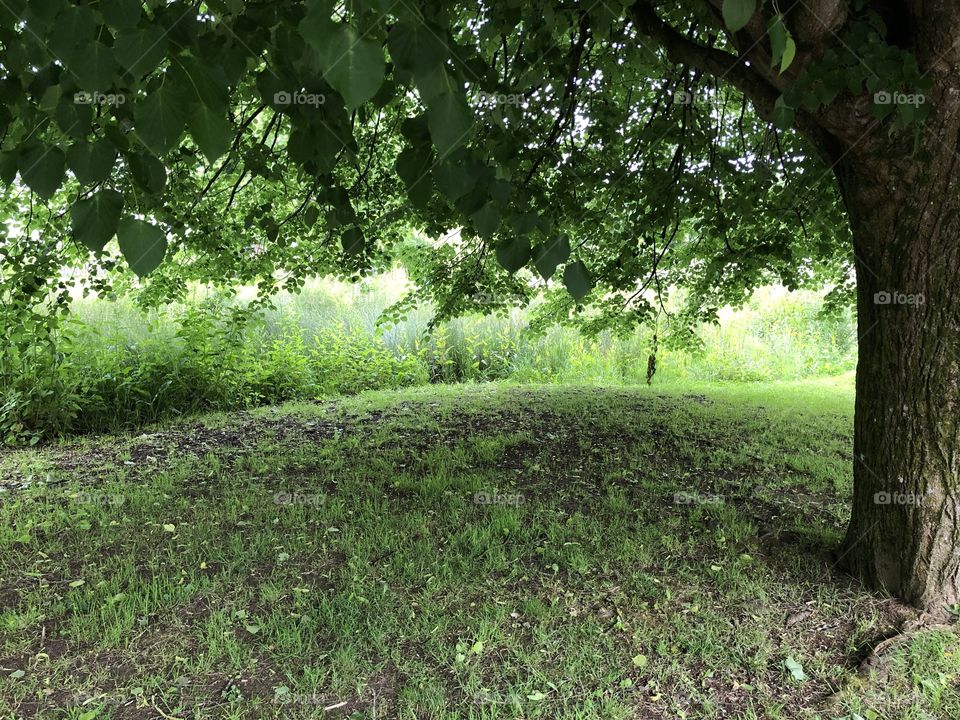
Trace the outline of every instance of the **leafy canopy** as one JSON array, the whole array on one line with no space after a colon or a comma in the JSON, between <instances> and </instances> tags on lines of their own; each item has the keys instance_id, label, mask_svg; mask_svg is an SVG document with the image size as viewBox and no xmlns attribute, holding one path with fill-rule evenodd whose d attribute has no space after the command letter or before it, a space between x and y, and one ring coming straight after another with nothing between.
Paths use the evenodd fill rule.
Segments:
<instances>
[{"instance_id":1,"label":"leafy canopy","mask_svg":"<svg viewBox=\"0 0 960 720\"><path fill-rule=\"evenodd\" d=\"M415 0L138 2L134 0L6 0L0 6L0 171L12 235L0 248L4 264L0 284L8 299L63 297L63 267L85 267L84 283L97 292L138 287L145 303L176 298L190 281L258 283L264 296L321 272L353 278L402 258L442 316L524 302L544 290L543 319L570 319L578 306L585 326L596 328L647 319L669 287L688 289L687 320L710 318L721 304L741 302L755 285L776 279L790 287L830 282L841 299L850 286L850 251L843 211L819 146L789 129L845 93L868 93L920 84L915 61L882 40L885 22L865 4L851 5L834 40L799 63L793 17L772 1L586 3L521 0L491 3ZM894 103L881 109L897 127L922 118L924 108ZM743 63L722 67L754 34L749 77ZM885 72L868 74L859 60L866 52Z\"/></svg>"}]
</instances>

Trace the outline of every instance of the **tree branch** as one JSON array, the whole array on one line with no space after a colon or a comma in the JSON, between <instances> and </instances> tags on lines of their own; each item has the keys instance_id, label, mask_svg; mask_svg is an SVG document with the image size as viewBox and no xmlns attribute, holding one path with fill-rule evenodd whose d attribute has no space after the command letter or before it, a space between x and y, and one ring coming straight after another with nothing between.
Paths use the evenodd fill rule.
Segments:
<instances>
[{"instance_id":1,"label":"tree branch","mask_svg":"<svg viewBox=\"0 0 960 720\"><path fill-rule=\"evenodd\" d=\"M639 32L657 41L665 51L669 59L675 63L688 65L702 70L732 84L747 96L764 119L770 119L779 91L756 73L742 58L718 49L699 44L683 35L660 18L653 9L649 0L638 0L630 8L630 14Z\"/></svg>"},{"instance_id":2,"label":"tree branch","mask_svg":"<svg viewBox=\"0 0 960 720\"><path fill-rule=\"evenodd\" d=\"M650 0L637 0L628 10L639 32L657 41L672 62L697 68L736 87L751 101L759 116L772 123L774 104L782 92L764 77L743 55L737 56L727 52L698 43L683 35L659 17L654 10ZM813 145L825 162L831 165L842 152L842 141L826 128L812 115L802 110L796 110L795 126Z\"/></svg>"}]
</instances>

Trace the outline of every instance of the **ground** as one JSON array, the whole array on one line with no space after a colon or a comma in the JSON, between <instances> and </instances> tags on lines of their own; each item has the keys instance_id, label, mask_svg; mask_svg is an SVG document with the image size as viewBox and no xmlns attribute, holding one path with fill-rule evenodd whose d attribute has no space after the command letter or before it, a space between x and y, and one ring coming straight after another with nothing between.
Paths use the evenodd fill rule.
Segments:
<instances>
[{"instance_id":1,"label":"ground","mask_svg":"<svg viewBox=\"0 0 960 720\"><path fill-rule=\"evenodd\" d=\"M951 628L930 624L894 600L866 592L837 568L834 550L842 536L851 489L852 389L847 378L832 381L667 390L498 386L434 387L191 419L124 436L93 437L0 456L0 718L805 718L960 718L960 643Z\"/></svg>"}]
</instances>

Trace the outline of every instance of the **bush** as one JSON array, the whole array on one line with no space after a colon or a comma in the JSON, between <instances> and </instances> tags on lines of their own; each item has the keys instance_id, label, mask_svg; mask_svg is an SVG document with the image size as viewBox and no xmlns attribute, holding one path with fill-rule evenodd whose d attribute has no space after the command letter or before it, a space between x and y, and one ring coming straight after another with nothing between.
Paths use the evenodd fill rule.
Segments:
<instances>
[{"instance_id":1,"label":"bush","mask_svg":"<svg viewBox=\"0 0 960 720\"><path fill-rule=\"evenodd\" d=\"M392 389L426 383L428 379L426 367L421 359L415 355L394 354L378 338L367 335L358 330L348 331L344 325L339 325L320 331L309 354L309 361L317 386L321 392L329 394L353 394L370 389Z\"/></svg>"}]
</instances>

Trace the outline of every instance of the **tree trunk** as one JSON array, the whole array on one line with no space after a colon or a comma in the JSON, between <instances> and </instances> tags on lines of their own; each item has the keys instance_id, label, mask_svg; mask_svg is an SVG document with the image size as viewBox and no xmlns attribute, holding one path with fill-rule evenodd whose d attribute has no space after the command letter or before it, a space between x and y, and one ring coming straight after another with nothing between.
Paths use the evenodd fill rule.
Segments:
<instances>
[{"instance_id":1,"label":"tree trunk","mask_svg":"<svg viewBox=\"0 0 960 720\"><path fill-rule=\"evenodd\" d=\"M870 137L841 160L837 170L854 237L858 292L859 356L856 379L853 508L841 558L846 567L872 587L885 590L921 608L937 609L960 602L960 198L957 114L942 106L936 121L918 130L921 141L917 149L911 130L895 141L881 126L874 143Z\"/></svg>"}]
</instances>

